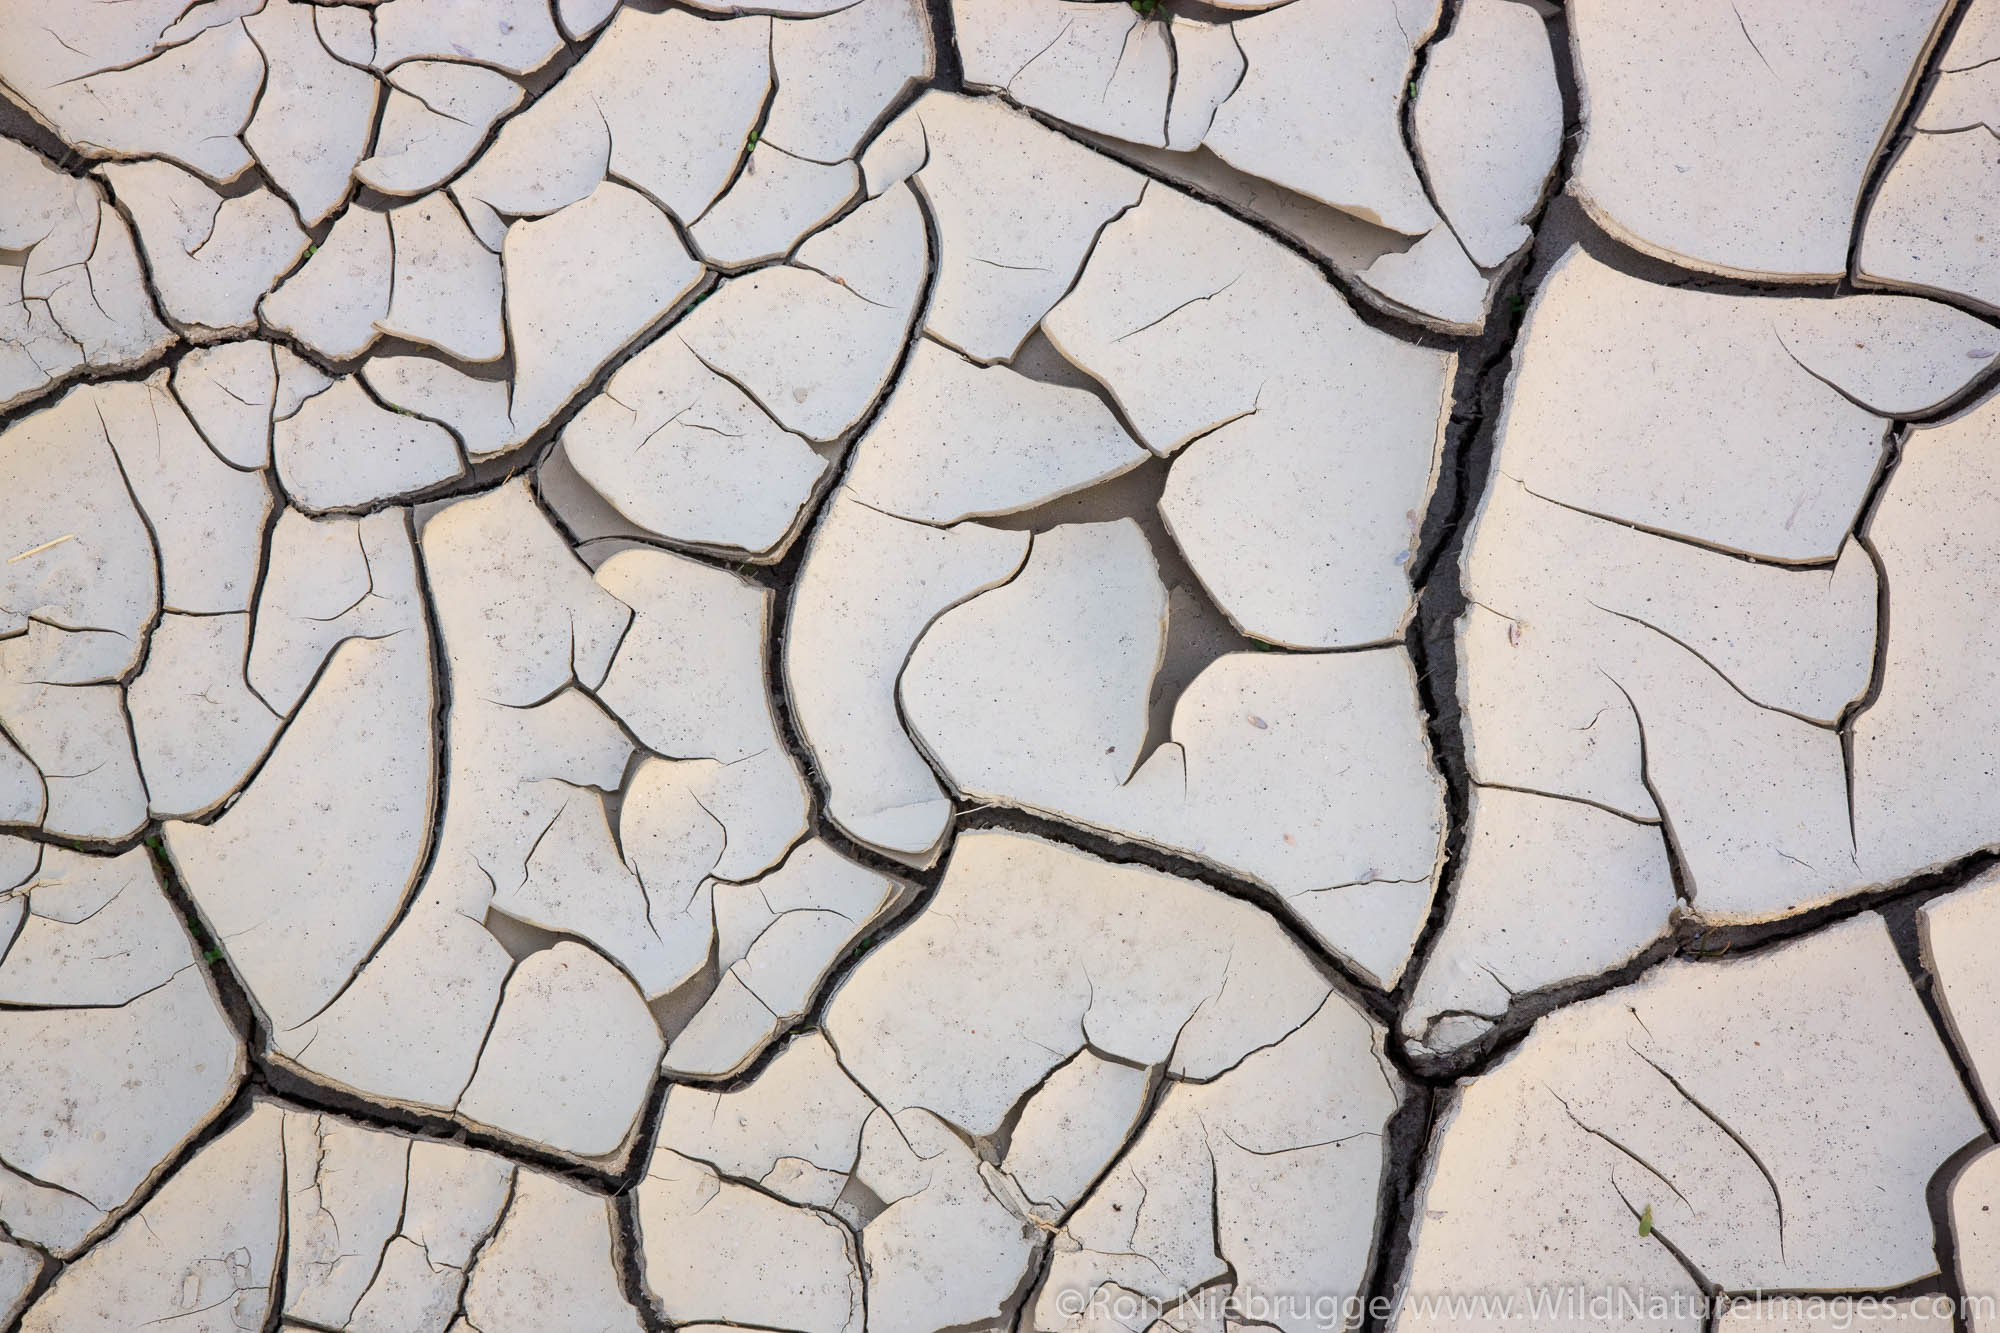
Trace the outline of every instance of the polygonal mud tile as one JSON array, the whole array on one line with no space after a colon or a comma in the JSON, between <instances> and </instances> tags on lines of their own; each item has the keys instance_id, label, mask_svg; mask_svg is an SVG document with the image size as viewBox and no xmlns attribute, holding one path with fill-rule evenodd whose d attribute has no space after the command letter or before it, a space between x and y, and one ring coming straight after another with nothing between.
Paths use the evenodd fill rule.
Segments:
<instances>
[{"instance_id":1,"label":"polygonal mud tile","mask_svg":"<svg viewBox=\"0 0 2000 1333\"><path fill-rule=\"evenodd\" d=\"M781 426L815 443L831 443L856 424L888 385L924 294L928 245L920 207L908 188L899 188L866 203L802 244L790 262L726 280L666 336L680 339L709 368L740 386Z\"/></svg>"},{"instance_id":2,"label":"polygonal mud tile","mask_svg":"<svg viewBox=\"0 0 2000 1333\"><path fill-rule=\"evenodd\" d=\"M1407 571L1442 444L1455 358L1410 346L1364 325L1310 266L1253 230L1177 192L1154 185L1137 207L1108 225L1076 286L1048 316L1045 332L1061 353L1105 386L1150 449L1177 458L1159 508L1177 542L1225 612L1248 635L1296 648L1346 647L1387 640L1399 634L1413 603ZM1341 423L1333 439L1325 423L1337 413Z\"/></svg>"},{"instance_id":3,"label":"polygonal mud tile","mask_svg":"<svg viewBox=\"0 0 2000 1333\"><path fill-rule=\"evenodd\" d=\"M138 365L168 349L174 337L156 316L128 226L96 182L66 176L24 145L0 138L0 191L6 201L0 212L0 276L0 410L24 402L61 379L86 369L107 372Z\"/></svg>"},{"instance_id":4,"label":"polygonal mud tile","mask_svg":"<svg viewBox=\"0 0 2000 1333\"><path fill-rule=\"evenodd\" d=\"M375 68L388 72L412 59L457 60L486 65L516 76L537 71L563 47L548 0L497 0L484 4L468 4L461 0L385 0L374 8Z\"/></svg>"},{"instance_id":5,"label":"polygonal mud tile","mask_svg":"<svg viewBox=\"0 0 2000 1333\"><path fill-rule=\"evenodd\" d=\"M1935 979L1937 1003L1953 1040L1968 1067L1973 1086L1991 1113L1995 1092L2000 1090L2000 993L1985 962L1995 915L2000 909L2000 877L1989 871L1965 886L1923 904L1916 915L1924 965Z\"/></svg>"},{"instance_id":6,"label":"polygonal mud tile","mask_svg":"<svg viewBox=\"0 0 2000 1333\"><path fill-rule=\"evenodd\" d=\"M766 556L781 551L796 528L829 463L802 438L780 426L737 382L711 370L674 329L640 351L611 377L602 394L586 403L561 433L563 455L576 474L639 531L691 546ZM727 287L709 300L726 300Z\"/></svg>"},{"instance_id":7,"label":"polygonal mud tile","mask_svg":"<svg viewBox=\"0 0 2000 1333\"><path fill-rule=\"evenodd\" d=\"M463 1302L463 1324L484 1333L534 1333L556 1309L574 1326L612 1333L641 1333L642 1324L621 1290L615 1253L616 1227L611 1201L576 1189L552 1176L523 1169L518 1174L512 1198L498 1230L479 1254Z\"/></svg>"},{"instance_id":8,"label":"polygonal mud tile","mask_svg":"<svg viewBox=\"0 0 2000 1333\"><path fill-rule=\"evenodd\" d=\"M1300 248L1352 282L1352 295L1397 319L1448 334L1478 334L1484 325L1496 282L1505 270L1480 271L1443 221L1419 238L1405 235L1234 167L1206 147L1180 151L1151 148L1087 133L1083 137L1109 155L1225 206ZM1240 63L1214 68L1218 98L1232 88L1241 71ZM1192 22L1174 23L1182 68L1186 71ZM1211 43L1235 56L1236 48L1226 26Z\"/></svg>"},{"instance_id":9,"label":"polygonal mud tile","mask_svg":"<svg viewBox=\"0 0 2000 1333\"><path fill-rule=\"evenodd\" d=\"M1988 1333L1995 1325L1996 1311L1990 1303L2000 1277L2000 1154L1989 1147L1969 1160L1951 1182L1947 1202L1953 1255L1959 1289L1965 1295L1964 1320L1974 1333Z\"/></svg>"},{"instance_id":10,"label":"polygonal mud tile","mask_svg":"<svg viewBox=\"0 0 2000 1333\"><path fill-rule=\"evenodd\" d=\"M729 188L688 230L702 259L721 268L734 270L782 258L803 238L842 211L859 193L861 181L858 167L852 161L827 164L796 156L760 139Z\"/></svg>"},{"instance_id":11,"label":"polygonal mud tile","mask_svg":"<svg viewBox=\"0 0 2000 1333\"><path fill-rule=\"evenodd\" d=\"M688 255L668 218L644 194L607 181L586 197L542 219L509 227L502 258L506 274L506 326L516 368L510 412L515 431L523 437L554 417L614 354L661 318L698 283L704 269Z\"/></svg>"},{"instance_id":12,"label":"polygonal mud tile","mask_svg":"<svg viewBox=\"0 0 2000 1333\"><path fill-rule=\"evenodd\" d=\"M244 1069L242 1045L143 848L109 859L7 839L0 851L0 916L10 940L0 966L6 1056L0 1062L0 1098L8 1109L0 1142L0 1219L9 1233L68 1259L106 1229L234 1094Z\"/></svg>"},{"instance_id":13,"label":"polygonal mud tile","mask_svg":"<svg viewBox=\"0 0 2000 1333\"><path fill-rule=\"evenodd\" d=\"M1412 667L1401 649L1296 656L1237 651L1217 658L1188 682L1163 738L1154 732L1148 703L1166 636L1168 598L1140 528L1129 519L1113 523L1067 524L1037 534L1027 561L1015 579L939 615L919 640L902 675L898 696L911 733L963 795L1031 809L1194 856L1257 881L1288 904L1321 940L1387 986L1399 974L1426 916L1443 833L1442 788L1426 749Z\"/></svg>"},{"instance_id":14,"label":"polygonal mud tile","mask_svg":"<svg viewBox=\"0 0 2000 1333\"><path fill-rule=\"evenodd\" d=\"M210 813L237 791L269 746L284 719L251 688L244 672L250 637L250 616L238 613L196 615L164 614L150 636L147 663L126 690L135 751L147 790L150 813L157 819L194 818Z\"/></svg>"},{"instance_id":15,"label":"polygonal mud tile","mask_svg":"<svg viewBox=\"0 0 2000 1333\"><path fill-rule=\"evenodd\" d=\"M1887 451L1891 416L1932 410L1961 391L1994 354L1980 321L1927 301L1859 296L1830 301L1735 297L1648 286L1574 251L1548 277L1529 317L1487 494L1470 521L1461 578L1468 603L1457 632L1468 776L1492 790L1474 801L1466 861L1438 945L1401 1024L1407 1035L1442 1051L1480 1034L1519 993L1573 981L1628 961L1662 935L1675 908L1712 925L1774 920L1908 874L1879 847L1888 810L1912 788L1874 776L1895 746L1937 750L1902 714L1902 695L1883 708L1874 681L1881 597L1899 582L1851 530ZM1941 850L1955 836L1968 851L1985 839L1927 818L1920 829ZM1523 906L1546 927L1521 933Z\"/></svg>"},{"instance_id":16,"label":"polygonal mud tile","mask_svg":"<svg viewBox=\"0 0 2000 1333\"><path fill-rule=\"evenodd\" d=\"M784 1027L803 1016L817 991L843 953L914 889L844 858L822 841L811 840L798 847L780 867L749 883L715 882L711 888L716 934L713 964L722 974L714 990L669 1045L664 1066L670 1074L718 1078L738 1072Z\"/></svg>"},{"instance_id":17,"label":"polygonal mud tile","mask_svg":"<svg viewBox=\"0 0 2000 1333\"><path fill-rule=\"evenodd\" d=\"M633 549L617 553L598 568L597 583L632 612L632 624L602 682L599 698L668 768L652 765L663 790L684 790L726 834L723 851L710 865L718 879L747 880L776 865L808 829L806 789L796 761L784 744L762 667L772 624L774 595L737 576L666 552Z\"/></svg>"},{"instance_id":18,"label":"polygonal mud tile","mask_svg":"<svg viewBox=\"0 0 2000 1333\"><path fill-rule=\"evenodd\" d=\"M1104 403L1087 391L1031 379L1004 366L983 367L927 337L916 342L901 379L868 432L858 443L846 477L846 493L852 500L896 517L939 526L1028 509L1112 478L1142 463L1147 456Z\"/></svg>"},{"instance_id":19,"label":"polygonal mud tile","mask_svg":"<svg viewBox=\"0 0 2000 1333\"><path fill-rule=\"evenodd\" d=\"M272 1103L257 1103L246 1117L204 1147L104 1243L69 1267L27 1313L20 1327L39 1333L121 1329L158 1322L213 1333L264 1326L273 1302L284 1235L285 1173L282 1139L284 1113Z\"/></svg>"},{"instance_id":20,"label":"polygonal mud tile","mask_svg":"<svg viewBox=\"0 0 2000 1333\"><path fill-rule=\"evenodd\" d=\"M494 142L451 187L473 229L492 249L500 250L504 216L540 217L584 198L606 177L630 184L686 225L704 212L733 176L770 89L771 19L761 16L708 22L685 11L650 12L628 7L550 91L504 125Z\"/></svg>"},{"instance_id":21,"label":"polygonal mud tile","mask_svg":"<svg viewBox=\"0 0 2000 1333\"><path fill-rule=\"evenodd\" d=\"M952 804L904 728L897 700L897 683L915 642L941 611L1012 578L1028 554L1029 536L971 524L943 528L900 519L859 501L843 488L828 499L792 593L784 655L785 686L793 714L827 788L827 817L852 836L887 854L920 866L933 862L952 819Z\"/></svg>"},{"instance_id":22,"label":"polygonal mud tile","mask_svg":"<svg viewBox=\"0 0 2000 1333\"><path fill-rule=\"evenodd\" d=\"M239 1121L197 1151L132 1220L64 1273L36 1303L23 1326L40 1330L127 1329L133 1315L156 1309L162 1322L221 1333L260 1326L362 1333L437 1333L474 1327L526 1333L554 1308L594 1329L638 1332L637 1317L619 1289L611 1201L567 1181L454 1142L412 1137L259 1098Z\"/></svg>"},{"instance_id":23,"label":"polygonal mud tile","mask_svg":"<svg viewBox=\"0 0 2000 1333\"><path fill-rule=\"evenodd\" d=\"M1994 134L1983 123L1952 131L1929 132L1920 128L1900 149L1868 212L1858 257L1859 276L1871 285L1901 288L1958 298L1991 313L2000 313L2000 246L1993 241L2000 218L1991 209L1994 169L1991 150ZM1966 189L1970 181L1981 182L1978 188Z\"/></svg>"},{"instance_id":24,"label":"polygonal mud tile","mask_svg":"<svg viewBox=\"0 0 2000 1333\"><path fill-rule=\"evenodd\" d=\"M143 382L111 384L96 388L94 406L119 461L121 474L146 521L158 552L163 610L193 614L216 614L247 610L259 573L259 558L273 498L263 472L234 466L211 449L168 389L169 372L162 369Z\"/></svg>"},{"instance_id":25,"label":"polygonal mud tile","mask_svg":"<svg viewBox=\"0 0 2000 1333\"><path fill-rule=\"evenodd\" d=\"M1566 10L1586 130L1568 189L1611 234L1648 254L1708 272L1761 280L1830 281L1844 275L1866 176L1922 69L1926 52L1951 8L1935 0L1834 12L1779 3L1743 4L1713 0L1669 7L1586 0Z\"/></svg>"},{"instance_id":26,"label":"polygonal mud tile","mask_svg":"<svg viewBox=\"0 0 2000 1333\"><path fill-rule=\"evenodd\" d=\"M378 943L407 898L426 850L438 779L432 720L434 679L423 620L414 618L381 637L342 640L243 795L212 824L168 823L166 846L195 901L265 1017L278 1030L294 1029L334 1001Z\"/></svg>"},{"instance_id":27,"label":"polygonal mud tile","mask_svg":"<svg viewBox=\"0 0 2000 1333\"><path fill-rule=\"evenodd\" d=\"M649 1297L666 1319L685 1325L707 1320L784 1328L801 1333L858 1333L863 1326L863 1281L853 1238L838 1219L821 1212L792 1208L752 1187L720 1177L707 1166L662 1147L656 1150L638 1190L640 1234L656 1237L644 1252L643 1269ZM696 1213L704 1243L695 1247L678 1242L692 1231Z\"/></svg>"},{"instance_id":28,"label":"polygonal mud tile","mask_svg":"<svg viewBox=\"0 0 2000 1333\"><path fill-rule=\"evenodd\" d=\"M1142 150L1172 149L1154 165L1186 158L1202 147L1237 172L1410 239L1442 231L1402 136L1401 116L1416 54L1439 22L1440 6L1406 0L1381 0L1340 8L1317 1L1213 24L1106 5L1085 7L1046 0L958 0L954 24L968 85L1003 90L1011 99L1083 130ZM1482 319L1486 283L1445 232L1439 248L1456 257L1426 264L1425 281L1454 280L1467 290L1438 303L1439 292L1408 292L1411 279L1384 274L1377 281L1404 288L1405 304L1449 314L1450 321L1475 330ZM1526 82L1554 93L1553 71L1545 62ZM1554 160L1552 142L1540 173Z\"/></svg>"},{"instance_id":29,"label":"polygonal mud tile","mask_svg":"<svg viewBox=\"0 0 2000 1333\"><path fill-rule=\"evenodd\" d=\"M1502 473L1544 499L1607 518L1784 564L1826 561L1836 556L1881 461L1888 417L1925 414L1947 403L2000 354L1991 326L1935 303L1870 296L1833 301L1735 297L1654 286L1619 273L1577 250L1562 261L1538 294L1514 382ZM1655 447L1670 432L1678 446Z\"/></svg>"},{"instance_id":30,"label":"polygonal mud tile","mask_svg":"<svg viewBox=\"0 0 2000 1333\"><path fill-rule=\"evenodd\" d=\"M772 25L771 54L774 91L758 141L816 162L832 163L854 158L881 119L911 87L930 78L935 65L930 22L925 7L914 0L857 0L819 18L778 18Z\"/></svg>"},{"instance_id":31,"label":"polygonal mud tile","mask_svg":"<svg viewBox=\"0 0 2000 1333\"><path fill-rule=\"evenodd\" d=\"M491 366L469 371L435 357L420 355L378 355L367 359L359 376L376 397L390 408L443 425L456 437L468 460L476 464L525 443L543 423L528 422L526 429L517 430L510 412L511 385L509 379Z\"/></svg>"},{"instance_id":32,"label":"polygonal mud tile","mask_svg":"<svg viewBox=\"0 0 2000 1333\"><path fill-rule=\"evenodd\" d=\"M919 185L939 236L936 283L924 329L980 363L1011 360L1039 321L1068 288L1104 224L1139 200L1144 178L1040 126L997 101L930 92L922 97L879 136L872 151L899 141L913 149L887 170L865 168L869 195L879 196L897 181L911 177ZM1040 183L1058 178L1066 183L1062 191L1049 191Z\"/></svg>"},{"instance_id":33,"label":"polygonal mud tile","mask_svg":"<svg viewBox=\"0 0 2000 1333\"><path fill-rule=\"evenodd\" d=\"M440 424L385 408L366 391L358 377L346 376L328 381L309 369L307 373L324 384L287 413L281 403L275 414L272 447L277 476L287 498L300 510L314 514L358 509L411 496L462 475L466 468L453 435Z\"/></svg>"},{"instance_id":34,"label":"polygonal mud tile","mask_svg":"<svg viewBox=\"0 0 2000 1333\"><path fill-rule=\"evenodd\" d=\"M1414 99L1413 138L1429 189L1470 259L1483 270L1497 268L1532 239L1526 222L1538 207L1556 162L1563 129L1562 101L1545 21L1523 0L1474 0L1458 8L1449 33L1429 50Z\"/></svg>"},{"instance_id":35,"label":"polygonal mud tile","mask_svg":"<svg viewBox=\"0 0 2000 1333\"><path fill-rule=\"evenodd\" d=\"M1916 111L1913 134L1899 147L1859 229L1855 269L1857 279L1873 284L1955 295L1989 311L2000 310L2000 248L1988 238L1994 234L1990 189L1964 189L1964 182L1993 178L1991 143L2000 108L1991 62L1995 54L1993 34L2000 23L2000 6L1978 0L1965 9L1949 47L1940 56L1938 79Z\"/></svg>"},{"instance_id":36,"label":"polygonal mud tile","mask_svg":"<svg viewBox=\"0 0 2000 1333\"><path fill-rule=\"evenodd\" d=\"M381 333L438 349L458 361L475 363L497 360L507 348L502 318L501 260L478 241L449 197L436 192L387 214L394 262L387 311L376 323Z\"/></svg>"},{"instance_id":37,"label":"polygonal mud tile","mask_svg":"<svg viewBox=\"0 0 2000 1333\"><path fill-rule=\"evenodd\" d=\"M159 565L147 519L125 483L103 484L119 476L121 452L153 465L166 463L166 434L205 457L208 452L164 390L164 372L154 382L84 386L0 433L0 473L15 499L0 519L0 543L12 552L0 568L0 604L9 608L0 645L0 707L7 743L0 751L0 810L6 823L39 824L58 836L103 841L123 840L143 824L144 791L132 753L119 685L143 660L147 632L160 607ZM212 595L241 566L237 552L225 552L207 572L180 562L188 549L176 541L176 580L198 579L209 586L176 586L194 599ZM148 471L163 486L180 484L171 472Z\"/></svg>"},{"instance_id":38,"label":"polygonal mud tile","mask_svg":"<svg viewBox=\"0 0 2000 1333\"><path fill-rule=\"evenodd\" d=\"M0 13L0 82L42 123L90 158L159 157L180 163L216 183L234 180L252 163L240 136L250 118L266 76L266 63L238 16L249 6L160 4L77 7L64 0L30 0Z\"/></svg>"},{"instance_id":39,"label":"polygonal mud tile","mask_svg":"<svg viewBox=\"0 0 2000 1333\"><path fill-rule=\"evenodd\" d=\"M303 0L267 0L260 10L245 17L243 25L265 60L265 79L243 138L274 186L291 200L305 226L317 227L345 201L352 187L353 172L373 138L382 85L370 72L335 58L317 32L318 6Z\"/></svg>"},{"instance_id":40,"label":"polygonal mud tile","mask_svg":"<svg viewBox=\"0 0 2000 1333\"><path fill-rule=\"evenodd\" d=\"M1871 880L1887 882L1922 873L1994 842L1995 773L1988 711L1993 695L1995 621L1982 611L2000 574L2000 550L1993 538L2000 486L1993 445L2000 436L2000 398L1991 397L1945 421L1912 428L1864 532L1878 558L1892 605L1875 696L1853 720L1854 827L1858 853Z\"/></svg>"},{"instance_id":41,"label":"polygonal mud tile","mask_svg":"<svg viewBox=\"0 0 2000 1333\"><path fill-rule=\"evenodd\" d=\"M523 960L508 980L479 1057L478 1067L457 1106L469 1123L501 1126L517 1137L587 1157L610 1156L624 1144L649 1090L653 1067L665 1045L651 1013L625 975L598 952L578 944L560 942Z\"/></svg>"},{"instance_id":42,"label":"polygonal mud tile","mask_svg":"<svg viewBox=\"0 0 2000 1333\"><path fill-rule=\"evenodd\" d=\"M1129 6L1076 6L1039 0L958 0L953 5L954 28L968 85L1004 90L1013 100L1076 126L1138 143L1164 147L1170 98L1174 88L1175 46L1168 23L1145 17Z\"/></svg>"},{"instance_id":43,"label":"polygonal mud tile","mask_svg":"<svg viewBox=\"0 0 2000 1333\"><path fill-rule=\"evenodd\" d=\"M262 469L270 464L271 419L278 386L272 344L253 340L191 349L174 368L172 383L173 393L204 439L225 462L240 469Z\"/></svg>"},{"instance_id":44,"label":"polygonal mud tile","mask_svg":"<svg viewBox=\"0 0 2000 1333\"><path fill-rule=\"evenodd\" d=\"M373 150L353 171L357 181L386 195L417 196L440 187L462 168L485 141L492 126L519 106L525 94L520 84L500 72L473 64L413 60L403 63L387 74L389 90Z\"/></svg>"},{"instance_id":45,"label":"polygonal mud tile","mask_svg":"<svg viewBox=\"0 0 2000 1333\"><path fill-rule=\"evenodd\" d=\"M1376 1058L1380 1033L1255 911L1189 882L1103 862L1023 835L982 832L961 837L937 897L910 925L867 957L833 996L822 1034L797 1036L751 1082L721 1093L671 1089L653 1162L638 1194L647 1289L667 1316L837 1330L856 1326L860 1262L867 1266L869 1320L897 1330L997 1320L1028 1279L1026 1314L1036 1329L1073 1328L1074 1298L1132 1270L1155 1312L1218 1277L1248 1299L1301 1278L1351 1291L1369 1261L1381 1122L1396 1108L1400 1084ZM1133 1170L1143 1172L1159 1211L1134 1235ZM1044 1199L1059 1175L1083 1204L1065 1220ZM706 1224L693 1246L677 1222L700 1210ZM1183 946L1170 967L1156 948L1170 935ZM1107 1067L1097 1075L1069 1073L1088 1061ZM1296 1097L1299 1078L1314 1080L1314 1094ZM1088 1123L1089 1135L1049 1140Z\"/></svg>"},{"instance_id":46,"label":"polygonal mud tile","mask_svg":"<svg viewBox=\"0 0 2000 1333\"><path fill-rule=\"evenodd\" d=\"M261 186L243 194L222 195L194 175L166 161L113 162L98 169L136 228L153 288L168 318L192 337L206 341L254 330L258 303L296 263L310 243L289 205Z\"/></svg>"},{"instance_id":47,"label":"polygonal mud tile","mask_svg":"<svg viewBox=\"0 0 2000 1333\"><path fill-rule=\"evenodd\" d=\"M1675 961L1634 985L1545 1017L1505 1062L1460 1089L1439 1124L1413 1215L1407 1302L1390 1327L1400 1330L1462 1325L1446 1307L1421 1299L1443 1293L1613 1284L1665 1295L1698 1292L1695 1277L1729 1291L1846 1291L1896 1288L1938 1271L1925 1187L1947 1158L1984 1133L1878 916L1866 913L1798 941L1721 962ZM1656 1327L1699 1328L1699 1315L1687 1303ZM1602 1318L1575 1327L1612 1327Z\"/></svg>"},{"instance_id":48,"label":"polygonal mud tile","mask_svg":"<svg viewBox=\"0 0 2000 1333\"><path fill-rule=\"evenodd\" d=\"M306 261L258 304L263 324L277 332L290 334L307 347L332 361L352 360L368 350L382 333L377 324L388 315L394 261L388 217L358 204L347 209L335 222L325 241L309 250Z\"/></svg>"},{"instance_id":49,"label":"polygonal mud tile","mask_svg":"<svg viewBox=\"0 0 2000 1333\"><path fill-rule=\"evenodd\" d=\"M1400 115L1416 51L1435 28L1442 6L1422 0L1377 0L1352 8L1322 0L1308 0L1237 20L1230 29L1246 63L1242 81L1220 105L1202 142L1234 167L1410 237L1426 233L1438 223L1401 134ZM1341 23L1341 41L1325 40L1329 23Z\"/></svg>"}]
</instances>

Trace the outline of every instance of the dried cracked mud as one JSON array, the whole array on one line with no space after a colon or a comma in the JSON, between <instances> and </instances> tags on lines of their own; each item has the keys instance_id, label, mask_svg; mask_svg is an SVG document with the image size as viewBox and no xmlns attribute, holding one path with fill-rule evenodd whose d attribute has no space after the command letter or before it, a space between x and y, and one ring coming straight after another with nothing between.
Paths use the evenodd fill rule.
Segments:
<instances>
[{"instance_id":1,"label":"dried cracked mud","mask_svg":"<svg viewBox=\"0 0 2000 1333\"><path fill-rule=\"evenodd\" d=\"M6 0L0 18L0 1326L10 1333L656 1333L1329 1333L1443 1330L2000 1330L2000 0L770 0Z\"/></svg>"}]
</instances>

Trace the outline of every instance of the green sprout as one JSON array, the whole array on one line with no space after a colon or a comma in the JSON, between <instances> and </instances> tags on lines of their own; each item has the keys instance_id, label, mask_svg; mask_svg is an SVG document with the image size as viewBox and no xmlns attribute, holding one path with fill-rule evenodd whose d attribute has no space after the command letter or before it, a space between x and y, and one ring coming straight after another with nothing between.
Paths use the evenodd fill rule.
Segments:
<instances>
[{"instance_id":1,"label":"green sprout","mask_svg":"<svg viewBox=\"0 0 2000 1333\"><path fill-rule=\"evenodd\" d=\"M1638 1234L1640 1238L1646 1238L1652 1235L1654 1228L1653 1212L1650 1204L1647 1204L1640 1215L1638 1225Z\"/></svg>"},{"instance_id":2,"label":"green sprout","mask_svg":"<svg viewBox=\"0 0 2000 1333\"><path fill-rule=\"evenodd\" d=\"M222 959L222 951L209 938L198 920L191 913L186 919L187 925L198 946L202 946L201 956L204 962L212 964Z\"/></svg>"}]
</instances>

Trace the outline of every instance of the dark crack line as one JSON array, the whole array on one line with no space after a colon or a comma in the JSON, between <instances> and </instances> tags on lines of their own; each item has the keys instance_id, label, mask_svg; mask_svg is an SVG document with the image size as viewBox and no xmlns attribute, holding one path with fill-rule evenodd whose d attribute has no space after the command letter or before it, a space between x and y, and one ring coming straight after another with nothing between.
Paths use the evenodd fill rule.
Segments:
<instances>
[{"instance_id":1,"label":"dark crack line","mask_svg":"<svg viewBox=\"0 0 2000 1333\"><path fill-rule=\"evenodd\" d=\"M1774 1175L1762 1158L1746 1140L1669 1071L1628 1041L1627 1047L1665 1080L1698 1112L1733 1142L1753 1164L1770 1190L1776 1210L1780 1257L1782 1262L1785 1250L1785 1220L1784 1199Z\"/></svg>"}]
</instances>

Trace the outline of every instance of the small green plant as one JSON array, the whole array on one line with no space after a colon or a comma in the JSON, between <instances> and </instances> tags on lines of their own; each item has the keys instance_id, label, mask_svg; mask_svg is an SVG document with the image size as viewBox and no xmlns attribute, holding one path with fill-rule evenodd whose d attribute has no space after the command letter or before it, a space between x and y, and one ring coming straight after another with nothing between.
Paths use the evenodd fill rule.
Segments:
<instances>
[{"instance_id":1,"label":"small green plant","mask_svg":"<svg viewBox=\"0 0 2000 1333\"><path fill-rule=\"evenodd\" d=\"M213 964L223 957L220 948L212 943L200 923L192 914L186 918L187 925L198 946L202 947L202 961Z\"/></svg>"},{"instance_id":2,"label":"small green plant","mask_svg":"<svg viewBox=\"0 0 2000 1333\"><path fill-rule=\"evenodd\" d=\"M1647 1204L1640 1215L1638 1223L1638 1236L1646 1239L1652 1235L1654 1227L1653 1212L1650 1204Z\"/></svg>"},{"instance_id":3,"label":"small green plant","mask_svg":"<svg viewBox=\"0 0 2000 1333\"><path fill-rule=\"evenodd\" d=\"M1150 19L1158 17L1161 6L1162 0L1127 0L1130 7L1143 18Z\"/></svg>"},{"instance_id":4,"label":"small green plant","mask_svg":"<svg viewBox=\"0 0 2000 1333\"><path fill-rule=\"evenodd\" d=\"M305 258L310 259L316 254L319 247L318 243L314 242L308 246L305 252Z\"/></svg>"}]
</instances>

